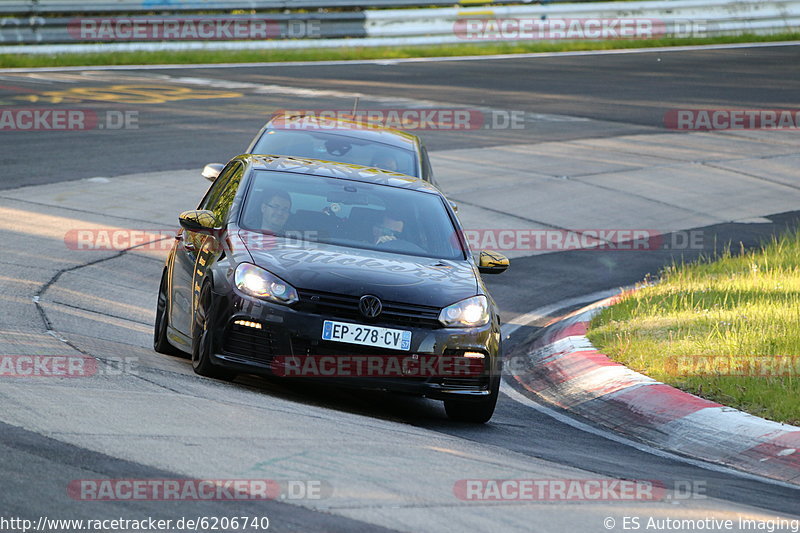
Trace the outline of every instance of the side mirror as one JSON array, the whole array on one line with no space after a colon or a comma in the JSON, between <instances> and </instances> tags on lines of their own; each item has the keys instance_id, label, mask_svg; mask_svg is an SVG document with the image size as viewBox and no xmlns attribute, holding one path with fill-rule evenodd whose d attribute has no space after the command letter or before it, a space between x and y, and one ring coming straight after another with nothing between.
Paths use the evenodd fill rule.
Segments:
<instances>
[{"instance_id":1,"label":"side mirror","mask_svg":"<svg viewBox=\"0 0 800 533\"><path fill-rule=\"evenodd\" d=\"M458 206L455 202L451 201L448 202L455 213L458 213Z\"/></svg>"},{"instance_id":2,"label":"side mirror","mask_svg":"<svg viewBox=\"0 0 800 533\"><path fill-rule=\"evenodd\" d=\"M216 217L212 211L204 210L192 210L190 211L185 211L179 215L179 223L185 230L193 232L209 232L217 227Z\"/></svg>"},{"instance_id":3,"label":"side mirror","mask_svg":"<svg viewBox=\"0 0 800 533\"><path fill-rule=\"evenodd\" d=\"M210 163L205 165L201 174L205 178L213 182L219 175L223 169L225 165L218 163Z\"/></svg>"},{"instance_id":4,"label":"side mirror","mask_svg":"<svg viewBox=\"0 0 800 533\"><path fill-rule=\"evenodd\" d=\"M505 272L509 266L509 260L501 254L484 250L480 252L478 266L479 272L483 274L499 274Z\"/></svg>"}]
</instances>

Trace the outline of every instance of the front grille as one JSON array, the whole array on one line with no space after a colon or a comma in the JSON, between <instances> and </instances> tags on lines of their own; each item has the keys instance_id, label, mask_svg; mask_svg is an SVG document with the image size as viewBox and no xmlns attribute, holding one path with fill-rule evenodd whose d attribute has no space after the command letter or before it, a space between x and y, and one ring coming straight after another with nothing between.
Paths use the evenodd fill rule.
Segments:
<instances>
[{"instance_id":1,"label":"front grille","mask_svg":"<svg viewBox=\"0 0 800 533\"><path fill-rule=\"evenodd\" d=\"M414 352L404 352L374 347L347 344L318 340L310 340L292 335L291 339L293 354L300 357L305 356L329 356L342 357L365 356L388 356L392 355L401 357L412 356ZM400 376L404 380L427 381L449 389L472 391L485 390L489 384L489 379L480 363L476 362L477 368L473 367L469 371L470 375L463 375L451 377L434 375L414 376ZM421 354L422 358L439 356L431 354ZM441 367L443 371L453 367L449 365Z\"/></svg>"},{"instance_id":2,"label":"front grille","mask_svg":"<svg viewBox=\"0 0 800 533\"><path fill-rule=\"evenodd\" d=\"M268 364L275 354L276 347L273 335L268 326L266 326L262 329L257 329L232 323L228 329L224 338L223 349L226 355L232 355L244 360Z\"/></svg>"},{"instance_id":3,"label":"front grille","mask_svg":"<svg viewBox=\"0 0 800 533\"><path fill-rule=\"evenodd\" d=\"M349 344L320 340L310 340L292 335L291 340L293 354L300 357L305 356L332 356L345 358L356 356L388 356L392 355L402 357L411 356L413 352L405 352L382 348ZM404 381L426 382L431 378L424 376L393 376L386 376L390 379L400 379Z\"/></svg>"},{"instance_id":4,"label":"front grille","mask_svg":"<svg viewBox=\"0 0 800 533\"><path fill-rule=\"evenodd\" d=\"M359 310L359 296L353 296L307 290L298 290L300 301L298 309L307 312L341 318L364 321L365 319ZM433 328L442 327L438 319L440 309L435 307L387 301L382 301L383 309L376 321L381 322L409 326L419 326Z\"/></svg>"},{"instance_id":5,"label":"front grille","mask_svg":"<svg viewBox=\"0 0 800 533\"><path fill-rule=\"evenodd\" d=\"M463 378L445 378L441 379L440 384L444 387L451 389L466 390L481 390L487 388L489 383L488 377Z\"/></svg>"}]
</instances>

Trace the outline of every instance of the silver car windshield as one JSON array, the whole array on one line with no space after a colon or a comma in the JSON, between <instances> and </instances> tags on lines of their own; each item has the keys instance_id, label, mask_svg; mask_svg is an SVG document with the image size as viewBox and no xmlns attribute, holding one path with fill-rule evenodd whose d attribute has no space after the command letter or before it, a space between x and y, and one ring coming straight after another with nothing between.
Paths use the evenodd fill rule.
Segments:
<instances>
[{"instance_id":1,"label":"silver car windshield","mask_svg":"<svg viewBox=\"0 0 800 533\"><path fill-rule=\"evenodd\" d=\"M336 178L272 171L254 171L239 220L240 226L245 229L293 239L410 255L452 260L464 259L465 253L453 222L440 195L421 191ZM402 176L388 179L405 180Z\"/></svg>"},{"instance_id":2,"label":"silver car windshield","mask_svg":"<svg viewBox=\"0 0 800 533\"><path fill-rule=\"evenodd\" d=\"M257 154L273 154L316 159L353 164L393 171L412 176L419 177L416 152L386 144L373 142L336 132L313 130L299 130L267 129L250 152Z\"/></svg>"}]
</instances>

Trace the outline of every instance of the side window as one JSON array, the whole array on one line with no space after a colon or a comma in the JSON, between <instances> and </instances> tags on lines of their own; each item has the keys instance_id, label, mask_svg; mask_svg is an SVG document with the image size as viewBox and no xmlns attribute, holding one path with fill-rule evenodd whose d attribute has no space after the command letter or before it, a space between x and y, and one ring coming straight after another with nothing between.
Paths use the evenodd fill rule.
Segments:
<instances>
[{"instance_id":1,"label":"side window","mask_svg":"<svg viewBox=\"0 0 800 533\"><path fill-rule=\"evenodd\" d=\"M220 195L236 169L242 165L238 161L225 167L217 178L213 183L202 200L198 209L203 209L205 210L212 209L212 206L216 204Z\"/></svg>"},{"instance_id":2,"label":"side window","mask_svg":"<svg viewBox=\"0 0 800 533\"><path fill-rule=\"evenodd\" d=\"M242 164L237 164L230 177L225 184L220 193L214 199L214 203L206 207L214 212L216 219L221 223L227 222L227 218L243 176L244 172L244 168Z\"/></svg>"}]
</instances>

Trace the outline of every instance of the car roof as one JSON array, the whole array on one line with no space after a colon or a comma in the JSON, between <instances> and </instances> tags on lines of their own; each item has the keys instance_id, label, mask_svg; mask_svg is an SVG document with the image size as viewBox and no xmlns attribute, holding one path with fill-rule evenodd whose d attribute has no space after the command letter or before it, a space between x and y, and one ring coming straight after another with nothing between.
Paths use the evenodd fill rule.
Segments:
<instances>
[{"instance_id":1,"label":"car roof","mask_svg":"<svg viewBox=\"0 0 800 533\"><path fill-rule=\"evenodd\" d=\"M256 170L277 171L345 179L362 182L378 184L436 193L444 196L436 187L423 179L391 171L359 165L305 158L278 155L244 154L233 159L244 161Z\"/></svg>"},{"instance_id":2,"label":"car roof","mask_svg":"<svg viewBox=\"0 0 800 533\"><path fill-rule=\"evenodd\" d=\"M419 140L418 136L401 130L385 127L352 117L347 118L343 115L339 115L335 118L306 114L289 115L279 114L269 120L263 129L269 129L295 131L310 130L355 138L404 148L408 150L415 150Z\"/></svg>"}]
</instances>

